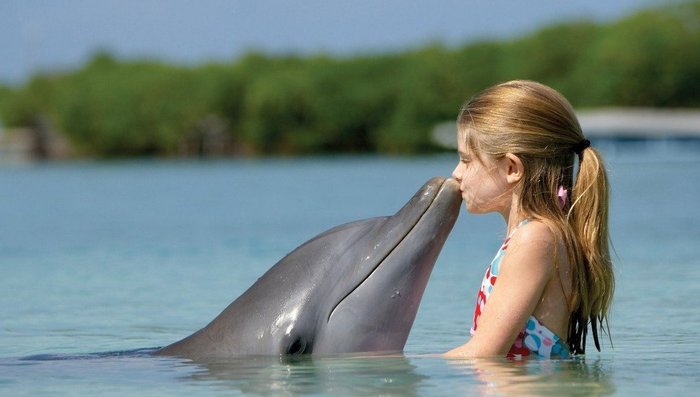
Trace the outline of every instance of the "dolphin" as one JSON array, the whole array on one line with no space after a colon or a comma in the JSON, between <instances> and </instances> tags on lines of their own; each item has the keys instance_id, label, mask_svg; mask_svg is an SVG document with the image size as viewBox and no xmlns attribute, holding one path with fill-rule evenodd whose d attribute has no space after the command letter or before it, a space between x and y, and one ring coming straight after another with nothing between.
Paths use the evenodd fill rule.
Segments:
<instances>
[{"instance_id":1,"label":"dolphin","mask_svg":"<svg viewBox=\"0 0 700 397\"><path fill-rule=\"evenodd\" d=\"M393 216L372 218L337 226L307 241L280 260L206 326L188 337L158 350L155 354L184 357L196 360L222 359L243 356L270 356L310 354L314 356L325 356L349 353L402 351L415 318L425 288L438 256L458 216L462 200L456 180L436 177L426 182L410 200Z\"/></svg>"}]
</instances>

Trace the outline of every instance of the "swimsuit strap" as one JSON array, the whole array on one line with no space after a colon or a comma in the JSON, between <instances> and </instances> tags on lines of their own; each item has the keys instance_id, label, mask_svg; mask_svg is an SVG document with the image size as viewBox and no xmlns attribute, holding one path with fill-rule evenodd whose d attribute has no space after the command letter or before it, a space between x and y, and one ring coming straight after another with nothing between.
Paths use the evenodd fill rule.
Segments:
<instances>
[{"instance_id":1,"label":"swimsuit strap","mask_svg":"<svg viewBox=\"0 0 700 397\"><path fill-rule=\"evenodd\" d=\"M503 243L499 251L499 253L506 250L509 242L512 237L519 228L525 225L531 221L531 218L528 217L519 222L511 231L506 238ZM500 264L500 258L499 256L498 261Z\"/></svg>"},{"instance_id":2,"label":"swimsuit strap","mask_svg":"<svg viewBox=\"0 0 700 397\"><path fill-rule=\"evenodd\" d=\"M528 217L519 222L513 229L510 233L509 232L508 238L511 238L518 229L523 226L531 222L531 218Z\"/></svg>"}]
</instances>

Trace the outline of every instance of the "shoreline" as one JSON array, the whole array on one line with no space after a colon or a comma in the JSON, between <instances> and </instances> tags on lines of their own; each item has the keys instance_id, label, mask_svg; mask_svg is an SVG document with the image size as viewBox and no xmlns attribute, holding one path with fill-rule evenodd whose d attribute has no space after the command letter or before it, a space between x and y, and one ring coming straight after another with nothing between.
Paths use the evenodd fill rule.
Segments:
<instances>
[{"instance_id":1,"label":"shoreline","mask_svg":"<svg viewBox=\"0 0 700 397\"><path fill-rule=\"evenodd\" d=\"M577 111L577 115L585 137L591 139L622 140L700 140L700 109L623 108L612 107ZM24 128L0 129L0 163L11 163L24 162L40 159L61 159L74 158L68 142L56 131L51 128L40 128ZM430 139L436 146L447 149L456 149L456 126L453 120L436 124L432 129Z\"/></svg>"}]
</instances>

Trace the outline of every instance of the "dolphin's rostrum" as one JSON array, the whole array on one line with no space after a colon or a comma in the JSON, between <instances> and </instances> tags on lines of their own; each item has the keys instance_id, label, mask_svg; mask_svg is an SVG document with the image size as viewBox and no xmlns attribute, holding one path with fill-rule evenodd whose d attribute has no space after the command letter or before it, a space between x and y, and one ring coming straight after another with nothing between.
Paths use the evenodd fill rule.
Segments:
<instances>
[{"instance_id":1,"label":"dolphin's rostrum","mask_svg":"<svg viewBox=\"0 0 700 397\"><path fill-rule=\"evenodd\" d=\"M361 352L397 352L403 350L431 272L441 249L458 216L461 203L458 184L453 180L436 177L430 180L393 216L367 219L335 227L315 237L294 250L272 267L246 291L205 327L180 341L161 349L156 353L199 359L221 358L246 355L289 355L302 354L325 355Z\"/></svg>"}]
</instances>

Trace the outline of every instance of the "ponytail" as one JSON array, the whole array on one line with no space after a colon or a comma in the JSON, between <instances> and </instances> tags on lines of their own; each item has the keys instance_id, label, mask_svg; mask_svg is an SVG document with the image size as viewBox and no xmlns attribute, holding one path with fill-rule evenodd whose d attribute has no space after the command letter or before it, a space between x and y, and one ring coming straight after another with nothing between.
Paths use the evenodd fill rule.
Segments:
<instances>
[{"instance_id":1,"label":"ponytail","mask_svg":"<svg viewBox=\"0 0 700 397\"><path fill-rule=\"evenodd\" d=\"M614 277L610 255L608 223L608 205L609 187L604 164L601 155L592 147L583 147L579 153L579 170L572 192L572 204L569 213L570 224L579 248L579 263L583 266L576 266L572 275L574 296L574 308L569 323L568 340L571 350L576 354L583 354L585 350L587 331L590 323L595 345L600 352L599 333L605 323L605 331L610 336L607 324L607 313L611 303L614 290Z\"/></svg>"}]
</instances>

